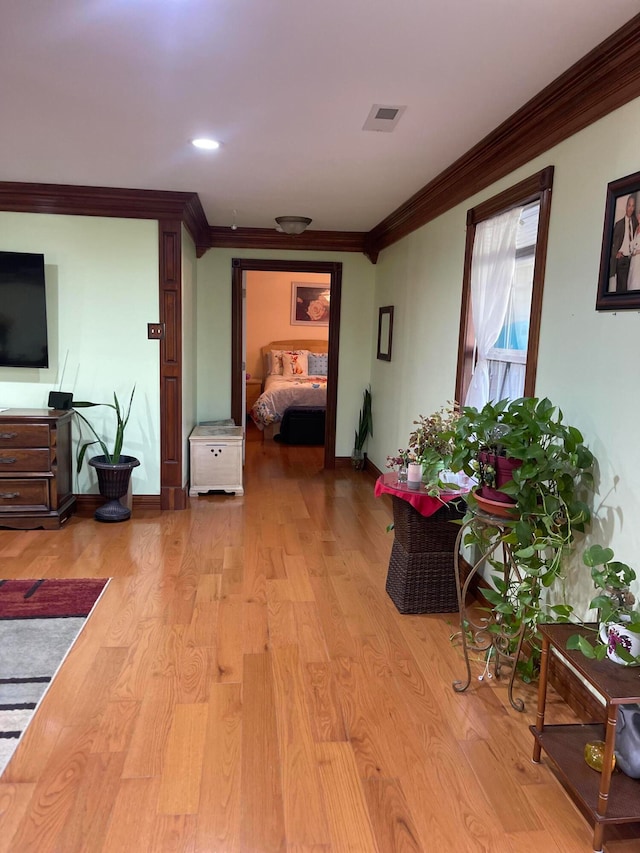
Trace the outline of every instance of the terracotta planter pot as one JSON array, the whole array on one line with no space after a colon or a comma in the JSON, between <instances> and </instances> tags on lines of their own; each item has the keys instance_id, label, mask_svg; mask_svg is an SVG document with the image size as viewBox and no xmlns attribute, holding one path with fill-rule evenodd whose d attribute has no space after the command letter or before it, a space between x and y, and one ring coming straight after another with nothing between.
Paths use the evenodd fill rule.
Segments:
<instances>
[{"instance_id":1,"label":"terracotta planter pot","mask_svg":"<svg viewBox=\"0 0 640 853\"><path fill-rule=\"evenodd\" d=\"M490 496L486 495L487 487L483 487L474 492L474 496L480 509L487 514L507 519L514 519L518 517L517 510L513 502L508 503L504 500L493 500ZM504 498L508 497L503 493L499 493ZM497 490L489 489L488 491L493 493Z\"/></svg>"}]
</instances>

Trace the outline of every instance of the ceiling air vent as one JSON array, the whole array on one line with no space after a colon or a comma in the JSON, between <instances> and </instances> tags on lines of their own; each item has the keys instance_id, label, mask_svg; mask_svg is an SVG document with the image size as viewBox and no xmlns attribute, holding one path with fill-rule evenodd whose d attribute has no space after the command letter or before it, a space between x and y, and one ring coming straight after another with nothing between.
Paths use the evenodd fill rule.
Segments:
<instances>
[{"instance_id":1,"label":"ceiling air vent","mask_svg":"<svg viewBox=\"0 0 640 853\"><path fill-rule=\"evenodd\" d=\"M363 130L368 131L375 131L390 132L394 130L399 120L406 108L406 105L399 106L374 104L363 126Z\"/></svg>"}]
</instances>

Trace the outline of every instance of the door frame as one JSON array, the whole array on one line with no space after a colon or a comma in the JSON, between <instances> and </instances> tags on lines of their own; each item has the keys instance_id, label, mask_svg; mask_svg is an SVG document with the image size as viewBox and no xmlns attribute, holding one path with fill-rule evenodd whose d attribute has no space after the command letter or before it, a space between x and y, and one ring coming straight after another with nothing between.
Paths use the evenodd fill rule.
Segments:
<instances>
[{"instance_id":1,"label":"door frame","mask_svg":"<svg viewBox=\"0 0 640 853\"><path fill-rule=\"evenodd\" d=\"M324 469L335 469L335 462L338 374L342 271L342 262L301 261L285 261L258 259L232 258L232 345L231 362L231 415L238 424L242 422L242 399L244 372L242 368L243 357L242 346L243 317L242 308L244 273L248 271L266 271L300 273L323 273L331 276L331 285L328 348L327 396L325 426Z\"/></svg>"}]
</instances>

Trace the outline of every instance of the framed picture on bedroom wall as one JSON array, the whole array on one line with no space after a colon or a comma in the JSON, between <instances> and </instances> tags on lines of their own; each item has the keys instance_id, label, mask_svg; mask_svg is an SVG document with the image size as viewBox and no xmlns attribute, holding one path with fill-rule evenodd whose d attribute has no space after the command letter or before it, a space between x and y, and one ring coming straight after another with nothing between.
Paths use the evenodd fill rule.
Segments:
<instances>
[{"instance_id":1,"label":"framed picture on bedroom wall","mask_svg":"<svg viewBox=\"0 0 640 853\"><path fill-rule=\"evenodd\" d=\"M603 241L602 246L596 310L640 309L640 172L612 181L607 187Z\"/></svg>"},{"instance_id":2,"label":"framed picture on bedroom wall","mask_svg":"<svg viewBox=\"0 0 640 853\"><path fill-rule=\"evenodd\" d=\"M303 283L292 282L291 319L291 325L316 326L328 326L329 322L330 298L330 286L316 286Z\"/></svg>"}]
</instances>

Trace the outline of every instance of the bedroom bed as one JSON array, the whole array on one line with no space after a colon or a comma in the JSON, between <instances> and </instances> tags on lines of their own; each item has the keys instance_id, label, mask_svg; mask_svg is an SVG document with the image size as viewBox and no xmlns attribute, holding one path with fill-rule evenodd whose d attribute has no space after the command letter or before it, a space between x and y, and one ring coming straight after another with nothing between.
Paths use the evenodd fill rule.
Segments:
<instances>
[{"instance_id":1,"label":"bedroom bed","mask_svg":"<svg viewBox=\"0 0 640 853\"><path fill-rule=\"evenodd\" d=\"M264 438L271 439L280 432L280 425L286 409L293 406L303 406L317 408L326 408L328 340L292 339L270 341L261 348L264 376L263 389L249 413L256 426L263 431Z\"/></svg>"}]
</instances>

